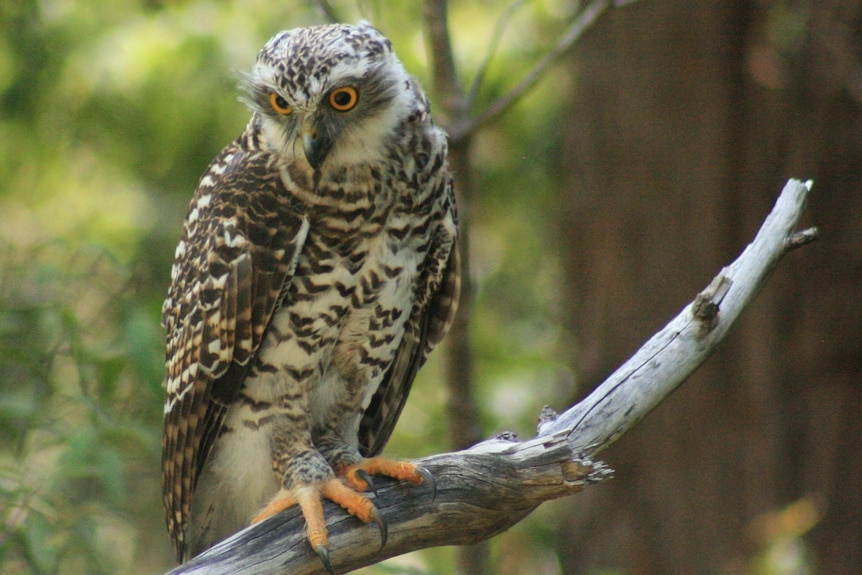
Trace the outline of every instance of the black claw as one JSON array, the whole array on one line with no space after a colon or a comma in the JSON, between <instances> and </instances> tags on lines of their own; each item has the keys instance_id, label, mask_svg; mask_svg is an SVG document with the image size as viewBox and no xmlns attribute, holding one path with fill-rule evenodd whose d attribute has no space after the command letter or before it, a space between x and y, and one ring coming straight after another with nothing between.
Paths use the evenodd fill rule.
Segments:
<instances>
[{"instance_id":1,"label":"black claw","mask_svg":"<svg viewBox=\"0 0 862 575\"><path fill-rule=\"evenodd\" d=\"M328 549L326 545L320 544L314 548L314 550L320 559L328 573L331 575L336 575L330 560L330 557Z\"/></svg>"},{"instance_id":2,"label":"black claw","mask_svg":"<svg viewBox=\"0 0 862 575\"><path fill-rule=\"evenodd\" d=\"M374 493L375 497L377 497L378 493L375 486L373 481L370 475L366 470L362 469L358 469L355 471L355 475L367 483L369 489Z\"/></svg>"},{"instance_id":3,"label":"black claw","mask_svg":"<svg viewBox=\"0 0 862 575\"><path fill-rule=\"evenodd\" d=\"M429 483L432 489L432 502L436 499L437 489L436 482L432 474L426 469L422 467L417 466L416 471L423 479L423 481Z\"/></svg>"},{"instance_id":4,"label":"black claw","mask_svg":"<svg viewBox=\"0 0 862 575\"><path fill-rule=\"evenodd\" d=\"M387 542L388 538L388 528L386 523L379 511L376 507L372 507L371 516L372 520L376 523L381 533L381 544L380 549L382 550L385 546Z\"/></svg>"}]
</instances>

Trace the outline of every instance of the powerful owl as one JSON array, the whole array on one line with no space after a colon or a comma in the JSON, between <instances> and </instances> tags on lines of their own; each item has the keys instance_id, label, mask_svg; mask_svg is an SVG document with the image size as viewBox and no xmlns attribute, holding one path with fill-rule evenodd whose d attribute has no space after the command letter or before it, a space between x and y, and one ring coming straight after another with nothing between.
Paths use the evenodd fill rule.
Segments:
<instances>
[{"instance_id":1,"label":"powerful owl","mask_svg":"<svg viewBox=\"0 0 862 575\"><path fill-rule=\"evenodd\" d=\"M322 498L332 500L363 521L379 524L385 544L385 522L365 492L373 474L419 483L434 481L427 471L413 464L379 457L400 414L418 369L449 328L457 304L460 272L456 240L456 213L445 133L432 122L428 101L415 79L406 73L387 39L369 24L329 25L283 31L266 43L245 83L244 100L253 112L245 131L216 157L200 180L189 209L171 273L171 283L161 316L167 335L165 427L163 442L163 490L168 528L181 562L243 527L297 504L306 520L309 543L331 572Z\"/></svg>"}]
</instances>

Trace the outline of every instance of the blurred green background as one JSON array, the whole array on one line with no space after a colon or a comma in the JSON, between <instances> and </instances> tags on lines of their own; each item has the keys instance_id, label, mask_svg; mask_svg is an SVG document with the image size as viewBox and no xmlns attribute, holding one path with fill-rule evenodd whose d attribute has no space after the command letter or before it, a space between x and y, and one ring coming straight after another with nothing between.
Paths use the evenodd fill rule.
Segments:
<instances>
[{"instance_id":1,"label":"blurred green background","mask_svg":"<svg viewBox=\"0 0 862 575\"><path fill-rule=\"evenodd\" d=\"M679 0L643 1L611 11L516 107L475 134L470 153L477 188L469 206L471 241L473 383L483 436L509 429L529 438L543 404L563 408L598 382L700 289L752 236L787 176L816 178L813 223L823 225L830 246L794 258L736 340L626 441L605 454L618 475L611 486L540 509L516 528L495 538L485 560L487 573L838 573L862 560L860 482L860 333L860 172L859 2L705 2L696 9ZM161 573L173 565L161 506L160 451L164 341L158 317L188 200L208 162L245 127L249 114L237 100L237 82L267 38L282 29L326 21L313 1L1 0L0 19L0 569L5 574ZM574 0L524 1L503 36L473 105L477 113L514 86L551 47L582 5ZM448 449L442 359L438 351L420 375L387 453L414 458ZM391 38L407 69L431 86L421 3L380 1L331 3L346 22L367 18ZM451 2L451 28L459 71L466 86L482 63L505 5L489 0ZM435 548L367 569L368 573L453 573L459 568L455 550Z\"/></svg>"}]
</instances>

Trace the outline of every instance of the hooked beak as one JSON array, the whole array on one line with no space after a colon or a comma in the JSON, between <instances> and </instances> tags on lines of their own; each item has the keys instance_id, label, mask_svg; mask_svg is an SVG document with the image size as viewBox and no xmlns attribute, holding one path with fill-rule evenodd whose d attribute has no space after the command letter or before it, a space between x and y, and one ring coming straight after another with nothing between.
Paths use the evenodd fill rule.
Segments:
<instances>
[{"instance_id":1,"label":"hooked beak","mask_svg":"<svg viewBox=\"0 0 862 575\"><path fill-rule=\"evenodd\" d=\"M314 171L318 171L326 158L332 147L332 141L327 137L322 135L315 129L306 127L301 130L300 134L305 155L308 162Z\"/></svg>"}]
</instances>

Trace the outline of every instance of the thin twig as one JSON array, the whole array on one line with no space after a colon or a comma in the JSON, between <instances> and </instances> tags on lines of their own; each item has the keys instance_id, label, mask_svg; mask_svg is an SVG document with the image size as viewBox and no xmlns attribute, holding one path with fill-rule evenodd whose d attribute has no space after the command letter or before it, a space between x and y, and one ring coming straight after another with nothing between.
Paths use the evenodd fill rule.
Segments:
<instances>
[{"instance_id":1,"label":"thin twig","mask_svg":"<svg viewBox=\"0 0 862 575\"><path fill-rule=\"evenodd\" d=\"M335 10L327 0L313 0L312 4L317 7L317 8L329 22L334 23L342 21Z\"/></svg>"},{"instance_id":2,"label":"thin twig","mask_svg":"<svg viewBox=\"0 0 862 575\"><path fill-rule=\"evenodd\" d=\"M501 115L510 108L534 86L548 68L552 64L569 49L611 4L610 0L593 0L578 16L572 23L566 33L558 42L514 88L489 106L481 113L468 122L463 122L449 127L449 134L451 139L456 141L466 136L485 124Z\"/></svg>"},{"instance_id":3,"label":"thin twig","mask_svg":"<svg viewBox=\"0 0 862 575\"><path fill-rule=\"evenodd\" d=\"M491 62L496 54L501 39L510 21L514 15L528 0L517 0L508 6L504 12L497 20L494 31L492 35L484 57L479 66L469 90L467 94L467 99L471 107L482 84L486 75Z\"/></svg>"}]
</instances>

